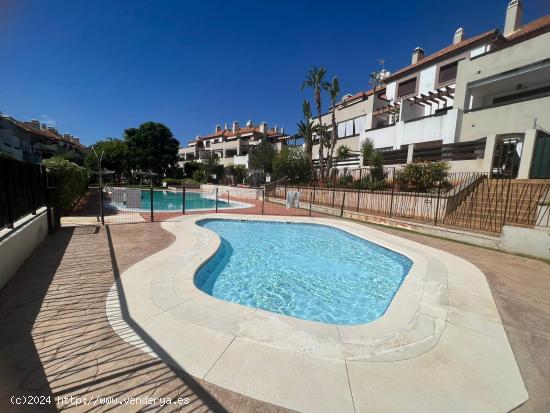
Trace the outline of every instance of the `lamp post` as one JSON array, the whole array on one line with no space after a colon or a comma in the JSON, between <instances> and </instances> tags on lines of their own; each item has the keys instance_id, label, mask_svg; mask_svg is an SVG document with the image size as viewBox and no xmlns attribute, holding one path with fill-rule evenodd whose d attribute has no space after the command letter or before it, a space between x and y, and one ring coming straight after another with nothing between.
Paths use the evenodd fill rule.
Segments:
<instances>
[{"instance_id":1,"label":"lamp post","mask_svg":"<svg viewBox=\"0 0 550 413\"><path fill-rule=\"evenodd\" d=\"M99 184L100 200L100 204L99 209L101 220L102 225L103 225L105 224L104 219L103 204L103 200L102 173L102 160L104 156L104 151L101 152L101 155L98 155L97 151L96 151L94 146L92 146L92 149L98 161L98 174Z\"/></svg>"}]
</instances>

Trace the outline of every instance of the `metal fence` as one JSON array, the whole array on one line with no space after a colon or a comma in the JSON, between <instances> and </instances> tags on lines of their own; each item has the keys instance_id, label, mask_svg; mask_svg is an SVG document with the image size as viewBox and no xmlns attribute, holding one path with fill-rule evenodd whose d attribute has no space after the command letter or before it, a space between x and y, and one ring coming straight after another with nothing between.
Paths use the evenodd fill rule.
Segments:
<instances>
[{"instance_id":1,"label":"metal fence","mask_svg":"<svg viewBox=\"0 0 550 413\"><path fill-rule=\"evenodd\" d=\"M353 213L374 215L391 218L398 218L436 225L440 225L495 234L499 234L505 224L532 227L550 227L550 180L539 180L490 179L489 175L484 173L453 173L449 175L445 185L428 192L416 192L399 187L395 179L395 171L390 170L377 188L365 189L338 188L337 180L333 181L334 187L326 187L272 184L265 187L267 200L286 200L289 192L299 192L305 205L305 209L334 215L354 217ZM350 171L353 180L349 186L357 182L356 171Z\"/></svg>"},{"instance_id":2,"label":"metal fence","mask_svg":"<svg viewBox=\"0 0 550 413\"><path fill-rule=\"evenodd\" d=\"M278 200L274 202L266 199L264 188L248 188L209 185L201 188L194 187L148 188L113 186L106 186L103 190L102 201L97 202L97 209L98 219L108 224L140 222L154 222L163 221L184 215L221 213L229 214L303 216L310 215L309 211L304 208L303 199L294 199L294 203L279 202ZM102 212L99 205L103 205ZM99 200L99 196L94 197Z\"/></svg>"},{"instance_id":3,"label":"metal fence","mask_svg":"<svg viewBox=\"0 0 550 413\"><path fill-rule=\"evenodd\" d=\"M56 200L56 189L52 188L48 191L48 182L45 168L43 166L19 161L13 159L0 157L0 229L9 228L14 228L16 221L29 214L36 214L38 209L47 205L49 197ZM52 213L57 215L53 217L55 223L59 217L59 211L55 210Z\"/></svg>"}]
</instances>

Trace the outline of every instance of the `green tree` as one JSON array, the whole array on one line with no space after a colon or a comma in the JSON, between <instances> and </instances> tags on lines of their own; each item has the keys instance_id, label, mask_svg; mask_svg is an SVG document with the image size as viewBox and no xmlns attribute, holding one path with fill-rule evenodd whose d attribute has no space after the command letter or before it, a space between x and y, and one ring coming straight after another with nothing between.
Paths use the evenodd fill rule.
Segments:
<instances>
[{"instance_id":1,"label":"green tree","mask_svg":"<svg viewBox=\"0 0 550 413\"><path fill-rule=\"evenodd\" d=\"M226 174L234 177L235 183L239 184L242 183L246 176L247 170L245 166L243 165L230 165L225 169L227 170Z\"/></svg>"},{"instance_id":2,"label":"green tree","mask_svg":"<svg viewBox=\"0 0 550 413\"><path fill-rule=\"evenodd\" d=\"M334 150L338 139L338 135L336 119L336 105L340 90L338 77L333 77L332 82L329 89L329 93L331 100L332 105L331 118L332 129L329 148L329 152L327 160L327 173L330 173L332 167Z\"/></svg>"},{"instance_id":3,"label":"green tree","mask_svg":"<svg viewBox=\"0 0 550 413\"><path fill-rule=\"evenodd\" d=\"M276 155L276 151L273 145L266 140L262 140L258 145L251 147L248 153L249 157L249 165L250 169L260 170L266 173L271 173L273 169L272 166L273 160Z\"/></svg>"},{"instance_id":4,"label":"green tree","mask_svg":"<svg viewBox=\"0 0 550 413\"><path fill-rule=\"evenodd\" d=\"M120 180L124 176L126 176L129 172L128 146L125 142L119 139L108 138L105 140L101 140L92 145L93 147L100 156L103 152L104 154L102 162L102 167L115 172L116 176L116 180ZM88 170L97 172L98 167L97 156L92 152L85 158L85 165Z\"/></svg>"},{"instance_id":5,"label":"green tree","mask_svg":"<svg viewBox=\"0 0 550 413\"><path fill-rule=\"evenodd\" d=\"M305 150L305 154L307 158L310 169L313 170L313 156L312 152L313 146L313 138L314 130L310 106L309 100L304 100L303 103L302 108L304 119L297 123L298 134L304 139Z\"/></svg>"},{"instance_id":6,"label":"green tree","mask_svg":"<svg viewBox=\"0 0 550 413\"><path fill-rule=\"evenodd\" d=\"M312 89L316 107L317 110L318 126L322 125L321 113L322 109L322 91L328 91L331 85L323 79L326 77L326 69L323 67L318 68L315 66L309 70L306 76L306 80L302 83L301 88L303 90L307 87ZM324 170L323 166L324 152L324 145L323 145L320 136L319 149L319 163L320 179L324 181Z\"/></svg>"},{"instance_id":7,"label":"green tree","mask_svg":"<svg viewBox=\"0 0 550 413\"><path fill-rule=\"evenodd\" d=\"M336 158L339 160L344 160L350 157L351 153L351 150L349 146L345 145L340 145L342 146L339 146L336 154Z\"/></svg>"},{"instance_id":8,"label":"green tree","mask_svg":"<svg viewBox=\"0 0 550 413\"><path fill-rule=\"evenodd\" d=\"M212 153L208 152L204 158L202 158L202 162L200 163L202 171L204 172L205 177L208 182L217 182L223 177L224 173L224 167L220 164L218 156ZM195 172L193 176L195 179Z\"/></svg>"},{"instance_id":9,"label":"green tree","mask_svg":"<svg viewBox=\"0 0 550 413\"><path fill-rule=\"evenodd\" d=\"M169 128L160 123L151 122L147 122L136 128L126 129L124 138L128 147L129 161L130 167L144 171L151 170L161 176L165 175L169 168L177 163L178 157L179 142L173 136Z\"/></svg>"},{"instance_id":10,"label":"green tree","mask_svg":"<svg viewBox=\"0 0 550 413\"><path fill-rule=\"evenodd\" d=\"M273 161L273 173L276 180L284 179L291 183L305 183L311 181L311 170L308 161L307 156L302 148L298 147L284 147L277 155Z\"/></svg>"}]
</instances>

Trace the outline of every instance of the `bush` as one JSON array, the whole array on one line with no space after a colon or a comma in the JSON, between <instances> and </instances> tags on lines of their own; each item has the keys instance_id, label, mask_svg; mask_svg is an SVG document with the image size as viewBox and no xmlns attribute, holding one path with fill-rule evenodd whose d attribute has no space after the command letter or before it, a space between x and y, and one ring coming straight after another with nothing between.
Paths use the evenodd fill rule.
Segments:
<instances>
[{"instance_id":1,"label":"bush","mask_svg":"<svg viewBox=\"0 0 550 413\"><path fill-rule=\"evenodd\" d=\"M201 164L197 162L194 161L184 162L184 173L185 177L192 177L196 170L200 169L201 168Z\"/></svg>"},{"instance_id":2,"label":"bush","mask_svg":"<svg viewBox=\"0 0 550 413\"><path fill-rule=\"evenodd\" d=\"M49 176L54 177L58 190L58 201L63 212L67 212L79 199L86 190L88 183L88 177L86 169L75 164L75 163L59 157L54 157L43 161L43 164L46 168Z\"/></svg>"},{"instance_id":3,"label":"bush","mask_svg":"<svg viewBox=\"0 0 550 413\"><path fill-rule=\"evenodd\" d=\"M244 180L247 174L247 170L245 166L243 165L229 165L226 169L226 175L228 175L233 176L236 183L239 184Z\"/></svg>"},{"instance_id":4,"label":"bush","mask_svg":"<svg viewBox=\"0 0 550 413\"><path fill-rule=\"evenodd\" d=\"M353 177L350 175L345 175L341 177L338 180L337 186L340 187L348 187L349 185L353 183Z\"/></svg>"},{"instance_id":5,"label":"bush","mask_svg":"<svg viewBox=\"0 0 550 413\"><path fill-rule=\"evenodd\" d=\"M170 178L165 178L161 181L164 182L168 185L179 185L181 184L183 180L182 179Z\"/></svg>"},{"instance_id":6,"label":"bush","mask_svg":"<svg viewBox=\"0 0 550 413\"><path fill-rule=\"evenodd\" d=\"M303 149L298 147L283 147L281 151L277 154L273 160L273 173L275 181L283 179L290 183L300 183L309 182L311 178L311 170L307 158Z\"/></svg>"},{"instance_id":7,"label":"bush","mask_svg":"<svg viewBox=\"0 0 550 413\"><path fill-rule=\"evenodd\" d=\"M401 186L408 190L412 190L420 192L427 192L432 191L438 187L444 188L448 188L450 185L447 179L449 172L449 165L445 162L418 162L405 165L404 168L397 172L396 179L400 186Z\"/></svg>"},{"instance_id":8,"label":"bush","mask_svg":"<svg viewBox=\"0 0 550 413\"><path fill-rule=\"evenodd\" d=\"M207 181L206 175L204 170L202 169L199 169L195 170L192 176L193 181L197 183L206 183Z\"/></svg>"}]
</instances>

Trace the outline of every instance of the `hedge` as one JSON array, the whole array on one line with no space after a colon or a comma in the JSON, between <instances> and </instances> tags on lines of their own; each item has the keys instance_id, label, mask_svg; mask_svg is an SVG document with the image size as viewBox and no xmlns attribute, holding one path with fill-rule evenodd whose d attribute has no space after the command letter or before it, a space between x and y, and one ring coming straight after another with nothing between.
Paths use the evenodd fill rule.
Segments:
<instances>
[{"instance_id":1,"label":"hedge","mask_svg":"<svg viewBox=\"0 0 550 413\"><path fill-rule=\"evenodd\" d=\"M46 168L48 175L54 178L55 184L58 188L58 200L63 212L67 212L77 202L87 189L88 183L88 177L86 169L68 160L58 157L54 157L49 159L44 160L43 164Z\"/></svg>"}]
</instances>

